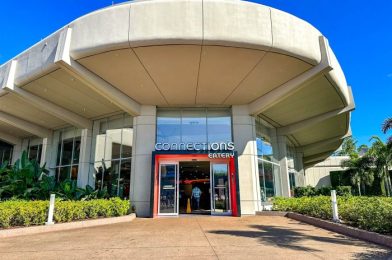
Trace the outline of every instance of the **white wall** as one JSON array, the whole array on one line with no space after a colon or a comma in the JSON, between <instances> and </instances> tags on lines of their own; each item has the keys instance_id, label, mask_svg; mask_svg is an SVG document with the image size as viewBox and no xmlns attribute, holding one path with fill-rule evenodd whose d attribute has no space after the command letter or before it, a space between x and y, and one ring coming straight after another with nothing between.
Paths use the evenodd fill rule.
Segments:
<instances>
[{"instance_id":1,"label":"white wall","mask_svg":"<svg viewBox=\"0 0 392 260\"><path fill-rule=\"evenodd\" d=\"M310 168L305 169L305 185L308 185L316 187L331 186L330 173L330 172L335 171L341 171L345 169L340 166L340 165L342 161L348 159L348 157L346 156L332 156Z\"/></svg>"}]
</instances>

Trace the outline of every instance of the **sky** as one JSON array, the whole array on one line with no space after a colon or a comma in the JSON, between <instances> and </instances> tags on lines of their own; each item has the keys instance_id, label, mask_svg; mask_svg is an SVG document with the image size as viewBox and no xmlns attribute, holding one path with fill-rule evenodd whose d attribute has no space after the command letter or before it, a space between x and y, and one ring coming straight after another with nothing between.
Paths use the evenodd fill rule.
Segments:
<instances>
[{"instance_id":1,"label":"sky","mask_svg":"<svg viewBox=\"0 0 392 260\"><path fill-rule=\"evenodd\" d=\"M361 1L349 0L255 0L255 2L270 6L285 11L309 22L328 38L330 45L337 57L345 74L348 84L352 87L356 108L352 114L351 125L354 138L361 144L369 144L370 136L377 135L385 140L387 135L383 135L380 128L383 121L388 117L392 117L392 1L386 0ZM75 19L97 9L124 1L98 0L42 0L38 1L24 0L17 1L2 1L0 8L0 64L4 63L48 35Z\"/></svg>"}]
</instances>

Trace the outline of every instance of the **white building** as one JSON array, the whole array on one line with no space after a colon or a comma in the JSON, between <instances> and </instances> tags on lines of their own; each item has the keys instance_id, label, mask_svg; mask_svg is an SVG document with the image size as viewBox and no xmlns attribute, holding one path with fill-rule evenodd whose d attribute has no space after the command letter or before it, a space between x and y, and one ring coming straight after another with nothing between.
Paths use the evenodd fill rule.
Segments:
<instances>
[{"instance_id":1,"label":"white building","mask_svg":"<svg viewBox=\"0 0 392 260\"><path fill-rule=\"evenodd\" d=\"M304 168L323 160L339 147L343 137L349 133L350 112L354 109L352 94L339 64L325 37L309 23L287 13L265 6L249 2L229 0L162 0L156 1L135 1L113 6L93 12L77 19L36 44L0 67L0 139L9 145L3 144L3 155L9 156L11 147L14 161L23 149L47 165L59 181L69 178L75 179L80 186L90 185L99 188L106 188L114 195L129 197L139 216L175 215L187 212L188 200L192 213L225 214L235 215L254 214L274 195L290 196L290 185L304 185ZM196 185L201 192L193 192Z\"/></svg>"}]
</instances>

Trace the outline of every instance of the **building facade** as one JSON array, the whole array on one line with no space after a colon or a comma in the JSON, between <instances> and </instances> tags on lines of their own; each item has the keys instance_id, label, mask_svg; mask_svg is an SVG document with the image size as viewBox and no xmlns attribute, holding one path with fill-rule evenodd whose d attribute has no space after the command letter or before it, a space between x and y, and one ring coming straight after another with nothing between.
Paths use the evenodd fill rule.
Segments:
<instances>
[{"instance_id":1,"label":"building facade","mask_svg":"<svg viewBox=\"0 0 392 260\"><path fill-rule=\"evenodd\" d=\"M305 184L304 168L309 167L325 159L341 145L342 139L350 133L350 113L354 108L352 94L339 64L325 37L316 29L305 21L273 8L249 2L230 0L160 0L156 1L135 1L109 7L83 16L44 39L0 67L0 132L2 159L15 161L23 150L28 151L29 157L45 163L56 180L75 179L81 187L87 185L106 190L112 195L129 198L139 216L175 215L189 213L229 215L237 216L254 213L266 207L273 196L291 196L293 187Z\"/></svg>"},{"instance_id":2,"label":"building facade","mask_svg":"<svg viewBox=\"0 0 392 260\"><path fill-rule=\"evenodd\" d=\"M332 184L331 180L331 176L330 176L332 172L341 172L347 170L341 166L342 162L349 159L349 156L341 156L333 155L323 160L325 161L320 162L309 168L305 169L305 184L308 185L319 188L324 187L331 186Z\"/></svg>"}]
</instances>

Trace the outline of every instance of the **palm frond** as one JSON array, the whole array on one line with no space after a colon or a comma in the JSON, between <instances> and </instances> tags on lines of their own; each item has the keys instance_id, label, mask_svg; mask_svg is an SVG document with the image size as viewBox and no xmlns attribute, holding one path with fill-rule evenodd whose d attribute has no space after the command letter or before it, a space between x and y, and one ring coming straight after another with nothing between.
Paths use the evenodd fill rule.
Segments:
<instances>
[{"instance_id":1,"label":"palm frond","mask_svg":"<svg viewBox=\"0 0 392 260\"><path fill-rule=\"evenodd\" d=\"M381 127L383 133L386 134L388 130L392 129L392 117L390 117L386 119L383 123Z\"/></svg>"}]
</instances>

